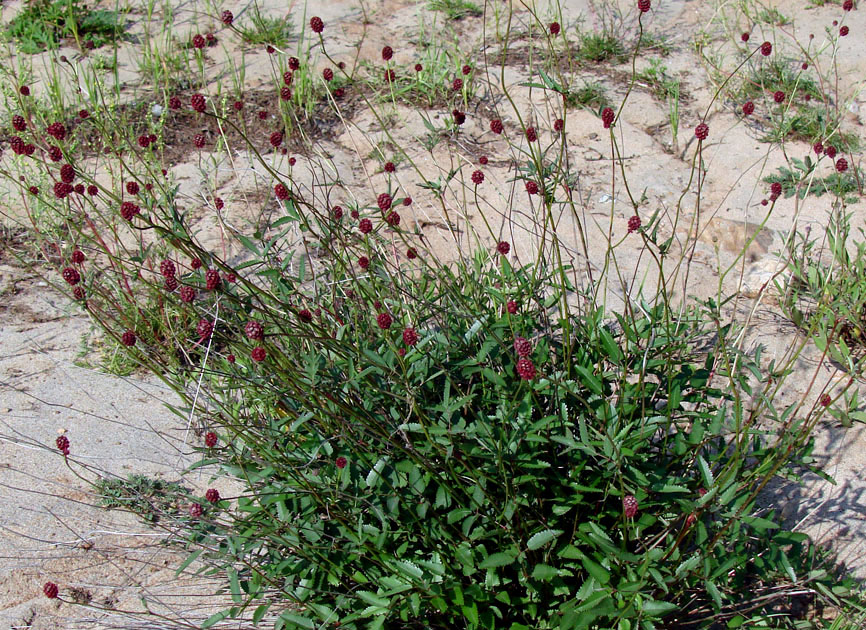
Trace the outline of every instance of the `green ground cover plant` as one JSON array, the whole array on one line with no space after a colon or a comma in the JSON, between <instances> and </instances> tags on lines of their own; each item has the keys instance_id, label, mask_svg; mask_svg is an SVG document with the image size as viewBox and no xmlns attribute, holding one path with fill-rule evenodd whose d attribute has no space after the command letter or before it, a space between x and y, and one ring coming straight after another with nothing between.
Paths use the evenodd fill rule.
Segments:
<instances>
[{"instance_id":1,"label":"green ground cover plant","mask_svg":"<svg viewBox=\"0 0 866 630\"><path fill-rule=\"evenodd\" d=\"M848 255L846 201L863 193L851 143L820 151L767 179L769 213L780 198L828 195L834 216L826 232L832 263L810 256L814 245L805 238L786 258L799 293L781 299L784 311L806 334L782 356L767 361L760 346L748 350L721 283L735 268L720 269L718 292L706 300L677 294L693 259L624 171L631 157L622 119L635 85L643 80L669 108L673 138L688 135L683 188L676 203L674 224L700 213L708 148L723 132L703 114L687 123L680 120L680 86L657 60L641 73L634 68L653 9L650 0L630 2L629 48L609 31L563 34L562 25L525 12L551 59L561 33L579 61L632 63L628 85L614 97L592 82L567 89L561 76L529 65L529 79L505 80L508 34L490 59L444 43L413 49L413 63L398 65L390 44L374 59L352 64L333 57L325 36L333 26L311 11L290 50L281 51L270 28L238 29L245 42L266 44L272 83L256 94L237 75L233 86L208 83L203 52L186 90L166 81L158 114L132 115L138 105L92 107L80 99L55 116L19 79L8 96L10 165L0 170L53 271L46 276L90 317L131 361L169 386L183 402L169 409L185 423L202 467L242 484L237 496L223 496L212 486L200 497L180 486L138 476L119 481L95 476L77 450L76 435L62 435L51 448L112 507L130 510L169 530L190 555L178 569L221 576L233 603L195 627L241 622L276 628L550 630L771 628L856 630L866 616L863 590L829 554L760 500L771 482L824 473L813 459L815 430L829 414L860 422L853 392L816 386L793 403L781 403L782 386L807 344L816 343L854 380L862 371L855 347L866 323L863 303L864 245ZM604 169L611 182L604 254L591 256L590 228L566 138L575 103L597 113L586 117L605 141ZM355 156L376 163L368 188L350 189L321 137L328 125L347 130L351 108L369 114L371 142ZM254 227L227 221L216 172L247 151L260 178ZM221 222L221 246L205 244L167 167L190 154L209 188L197 204ZM516 219L496 224L490 163L508 162L507 207L525 212L531 236L513 237ZM740 76L733 70L719 85L710 108L736 95L739 125L753 115L786 117L752 93L725 92ZM738 70L758 70L749 84L768 86L775 48L768 40L743 44ZM415 197L424 196L454 240L437 251L426 237ZM481 19L468 2L434 2L450 21ZM400 107L418 111L424 128L400 140ZM63 583L45 582L45 596L71 602ZM230 11L212 12L227 30L238 28ZM640 249L643 268L622 253L627 245ZM110 102L112 91L94 84L96 102ZM532 109L517 101L518 88L531 90ZM575 237L567 242L562 217L574 219ZM626 203L627 217L614 216L614 195ZM841 133L834 122L809 142ZM80 138L97 139L101 150L86 152ZM821 304L803 306L816 295L829 295ZM817 175L817 160L835 172Z\"/></svg>"},{"instance_id":2,"label":"green ground cover plant","mask_svg":"<svg viewBox=\"0 0 866 630\"><path fill-rule=\"evenodd\" d=\"M104 9L91 9L77 0L30 0L21 12L12 19L6 28L7 37L16 42L22 53L36 53L46 49L56 48L61 40L68 38L75 40L77 46L84 48L96 48L112 42L121 37L123 28L122 14L118 10Z\"/></svg>"}]
</instances>

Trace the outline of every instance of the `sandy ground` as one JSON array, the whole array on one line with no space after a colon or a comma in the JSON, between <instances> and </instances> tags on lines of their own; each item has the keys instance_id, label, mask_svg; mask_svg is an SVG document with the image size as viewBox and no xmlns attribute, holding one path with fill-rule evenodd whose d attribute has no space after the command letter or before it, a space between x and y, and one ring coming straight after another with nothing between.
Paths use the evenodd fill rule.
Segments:
<instances>
[{"instance_id":1,"label":"sandy ground","mask_svg":"<svg viewBox=\"0 0 866 630\"><path fill-rule=\"evenodd\" d=\"M219 597L200 597L214 590L193 577L176 580L172 569L184 555L157 544L172 532L151 528L129 514L92 507L94 500L51 446L61 432L73 442L73 470L124 476L133 472L175 481L194 458L186 423L162 405L176 399L157 379L113 376L74 365L89 325L72 306L6 255L0 261L0 470L0 541L0 627L27 628L148 627L115 613L47 601L39 592L45 580L61 581L83 601L108 609L140 610L143 597L150 608L179 619L200 620L219 607ZM703 154L709 170L697 226L692 270L680 295L713 296L719 284L718 264L738 266L721 281L725 291L740 291L739 315L752 315L744 347L766 344L766 357L779 356L799 338L797 330L780 316L771 295L754 300L776 266L774 257L792 228L821 230L829 214L830 197L782 200L741 261L735 258L764 218L765 185L755 182L785 162L781 151L759 141L768 121L758 118L740 125L732 107L719 107L707 118L712 132ZM684 95L678 146L673 146L667 107L638 84L618 124L629 180L648 197L643 212L661 208L669 227L694 151L693 130L714 92L690 42L703 30L720 55L730 47L710 2L655 1L649 30L669 37L675 48L662 62L681 82ZM766 492L765 504L782 509L789 522L835 549L853 575L866 580L866 433L862 424L847 429L827 423L817 433L816 457L837 482L834 486L810 474L804 487L779 483ZM225 244L226 225L246 232L260 220L269 183L244 146L232 146L227 152L179 151L168 166L204 243L240 261L241 247ZM292 178L315 199L319 172L334 172L360 197L376 195L385 180L372 150L388 139L409 146L426 131L417 111L397 105L389 130L359 107L346 122L329 128L313 154L297 154ZM335 61L355 59L352 43L365 34L359 57L379 64L382 45L394 45L397 66L414 63L414 48L395 44L423 36L419 25L433 18L422 2L375 0L363 4L334 1L314 4L327 26L324 40ZM487 117L469 115L457 153L462 165L477 164L481 154L490 157L484 186L493 193L480 208L455 195L447 200L459 223L479 227L481 213L514 245L514 260L525 259L535 243L528 221L516 210L534 202L512 180L505 142L487 132ZM575 108L568 113L565 130L578 178L577 190L590 231L590 264L602 258L612 206L617 241L632 210L622 187L610 194L609 167L603 161L610 148L595 113ZM866 74L866 38L852 36L845 40L839 85L847 130L865 142L866 97L859 82ZM206 71L214 86L225 79L227 56L240 63L238 42L201 6L177 3L173 34L179 41L214 28L222 48L209 52ZM420 227L434 252L452 252L456 243L430 195L417 187L415 172L400 166L396 178L415 202L403 219ZM551 140L551 106L538 92L520 85L530 78L519 55L502 70L521 115L541 128L542 142ZM838 6L810 7L775 3L794 22L784 28L791 38L773 38L779 48L824 37L824 29L842 13ZM573 36L578 23L598 28L607 15L601 3L569 0L554 5L539 2L532 6L546 20L554 15ZM821 384L839 377L812 346L803 355L780 400L797 401L816 373ZM611 286L608 300L612 309L642 281L651 284L635 242L620 249L620 264L637 278L629 287ZM584 78L601 81L614 103L624 95L631 66L606 64L584 70ZM141 98L134 41L120 46L118 75L131 101ZM245 50L246 85L250 91L271 81L271 58L260 48ZM433 180L452 166L443 147L441 155L418 150L410 156ZM469 55L475 55L486 22L470 17L454 25ZM129 33L140 38L145 26L142 10L133 3ZM866 9L845 16L853 34L866 31ZM574 225L565 216L558 231L579 253ZM40 90L40 69L50 53L34 56L34 90ZM208 485L206 471L183 480L200 491ZM797 142L785 144L788 155L805 156L810 146ZM218 216L206 201L218 195L226 200L226 211ZM863 225L865 203L851 206L855 229ZM285 6L270 0L259 3L267 13L281 15ZM513 140L519 122L509 113L502 117ZM758 24L752 28L753 43L773 35ZM241 18L250 6L231 2L225 6ZM5 223L21 217L16 207L7 203ZM21 6L13 1L4 7L4 22ZM289 155L275 158L274 167L285 172ZM525 10L518 13L520 29L530 23ZM79 52L70 48L56 52L78 59ZM458 234L456 247L467 247L469 238ZM727 26L735 32L749 27L732 22ZM690 235L678 227L677 243ZM434 121L450 114L431 111Z\"/></svg>"}]
</instances>

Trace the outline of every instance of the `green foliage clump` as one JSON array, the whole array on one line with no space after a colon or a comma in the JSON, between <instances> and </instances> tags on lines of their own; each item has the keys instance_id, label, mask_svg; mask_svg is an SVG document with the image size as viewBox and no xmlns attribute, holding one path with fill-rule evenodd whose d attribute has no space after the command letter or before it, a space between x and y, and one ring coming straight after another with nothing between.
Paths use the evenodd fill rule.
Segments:
<instances>
[{"instance_id":1,"label":"green foliage clump","mask_svg":"<svg viewBox=\"0 0 866 630\"><path fill-rule=\"evenodd\" d=\"M12 19L7 27L7 36L16 42L22 52L32 54L48 49L56 49L63 38L73 38L80 44L90 39L96 48L121 38L123 27L123 19L116 11L104 9L90 9L80 4L79 0L31 0L18 15Z\"/></svg>"}]
</instances>

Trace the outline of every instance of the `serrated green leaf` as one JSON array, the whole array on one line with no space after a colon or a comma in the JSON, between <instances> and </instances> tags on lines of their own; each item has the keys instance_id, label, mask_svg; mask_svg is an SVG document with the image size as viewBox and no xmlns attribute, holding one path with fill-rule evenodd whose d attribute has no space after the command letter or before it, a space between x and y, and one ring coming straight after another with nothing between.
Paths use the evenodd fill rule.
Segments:
<instances>
[{"instance_id":1,"label":"serrated green leaf","mask_svg":"<svg viewBox=\"0 0 866 630\"><path fill-rule=\"evenodd\" d=\"M577 364L572 367L582 376L582 383L592 392L597 395L601 396L603 391L601 380L585 366Z\"/></svg>"},{"instance_id":2,"label":"serrated green leaf","mask_svg":"<svg viewBox=\"0 0 866 630\"><path fill-rule=\"evenodd\" d=\"M659 617L678 609L678 605L672 603L655 600L649 599L651 600L644 600L642 604L642 611L650 616Z\"/></svg>"},{"instance_id":3,"label":"serrated green leaf","mask_svg":"<svg viewBox=\"0 0 866 630\"><path fill-rule=\"evenodd\" d=\"M531 576L535 579L543 581L547 581L557 576L559 572L556 568L546 564L540 563L534 566Z\"/></svg>"},{"instance_id":4,"label":"serrated green leaf","mask_svg":"<svg viewBox=\"0 0 866 630\"><path fill-rule=\"evenodd\" d=\"M245 247L259 256L261 256L261 253L253 240L241 234L236 234L238 239Z\"/></svg>"},{"instance_id":5,"label":"serrated green leaf","mask_svg":"<svg viewBox=\"0 0 866 630\"><path fill-rule=\"evenodd\" d=\"M510 565L516 560L516 556L512 553L500 552L492 554L482 561L478 566L481 569L493 568Z\"/></svg>"},{"instance_id":6,"label":"serrated green leaf","mask_svg":"<svg viewBox=\"0 0 866 630\"><path fill-rule=\"evenodd\" d=\"M536 533L527 541L527 549L531 550L535 550L550 542L563 533L563 530L546 529Z\"/></svg>"},{"instance_id":7,"label":"serrated green leaf","mask_svg":"<svg viewBox=\"0 0 866 630\"><path fill-rule=\"evenodd\" d=\"M210 627L228 617L229 617L229 611L223 611L213 614L200 625L201 629L205 630Z\"/></svg>"},{"instance_id":8,"label":"serrated green leaf","mask_svg":"<svg viewBox=\"0 0 866 630\"><path fill-rule=\"evenodd\" d=\"M698 463L704 483L704 486L706 490L712 489L714 482L714 478L709 466L705 459L702 456L698 455L697 459Z\"/></svg>"},{"instance_id":9,"label":"serrated green leaf","mask_svg":"<svg viewBox=\"0 0 866 630\"><path fill-rule=\"evenodd\" d=\"M378 595L369 591L364 590L360 590L355 593L361 600L373 606L387 608L390 604L390 599Z\"/></svg>"},{"instance_id":10,"label":"serrated green leaf","mask_svg":"<svg viewBox=\"0 0 866 630\"><path fill-rule=\"evenodd\" d=\"M395 566L405 575L409 576L416 579L421 579L423 576L423 572L419 566L409 561L403 560L394 561Z\"/></svg>"},{"instance_id":11,"label":"serrated green leaf","mask_svg":"<svg viewBox=\"0 0 866 630\"><path fill-rule=\"evenodd\" d=\"M717 609L721 609L722 605L722 600L721 595L718 589L715 584L711 581L708 580L704 582L706 589L708 593L712 598L717 607Z\"/></svg>"},{"instance_id":12,"label":"serrated green leaf","mask_svg":"<svg viewBox=\"0 0 866 630\"><path fill-rule=\"evenodd\" d=\"M601 584L607 584L610 580L610 575L609 571L599 564L595 562L585 555L582 559L583 566L590 575Z\"/></svg>"},{"instance_id":13,"label":"serrated green leaf","mask_svg":"<svg viewBox=\"0 0 866 630\"><path fill-rule=\"evenodd\" d=\"M267 612L269 609L272 603L270 602L258 606L253 613L252 620L254 624L258 624Z\"/></svg>"},{"instance_id":14,"label":"serrated green leaf","mask_svg":"<svg viewBox=\"0 0 866 630\"><path fill-rule=\"evenodd\" d=\"M204 549L199 549L188 556L180 565L176 570L175 575L178 576L193 562L204 552Z\"/></svg>"}]
</instances>

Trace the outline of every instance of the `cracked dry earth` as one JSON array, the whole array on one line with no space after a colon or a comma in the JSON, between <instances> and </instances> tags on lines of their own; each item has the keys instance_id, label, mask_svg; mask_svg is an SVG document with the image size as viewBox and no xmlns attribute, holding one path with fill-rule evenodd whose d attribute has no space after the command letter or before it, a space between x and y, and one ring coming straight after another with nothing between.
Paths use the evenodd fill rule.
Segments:
<instances>
[{"instance_id":1,"label":"cracked dry earth","mask_svg":"<svg viewBox=\"0 0 866 630\"><path fill-rule=\"evenodd\" d=\"M13 252L27 250L15 228L25 219L11 194L0 202L7 230L0 266L0 541L0 626L14 628L105 628L160 627L114 611L147 609L171 617L199 622L225 603L205 577L173 574L184 554L160 544L172 531L145 525L133 515L94 507L95 499L51 448L62 433L73 440L76 461L92 472L123 476L135 472L174 481L192 460L189 425L161 404L176 400L155 378L114 376L80 365L81 338L91 333L89 324L75 306L18 263ZM647 20L649 32L667 37L672 49L662 59L668 75L678 78L682 95L678 143L673 144L668 105L638 81L616 126L632 195L643 196L646 215L661 210L660 231L674 236L674 250L690 251L692 266L674 297L737 293L734 315L749 323L742 344L747 349L763 344L767 361L783 354L801 335L781 314L772 290L762 290L778 270L777 257L793 228L821 233L830 216L830 196L782 199L765 222L763 177L786 163L781 147L759 141L771 123L765 116L741 122L733 103L714 103L707 119L711 132L703 153L707 171L698 214L690 192L683 206L693 214L674 222L676 204L688 182L696 145L692 133L716 92L693 44L698 37L722 57L732 52L730 31L739 32L745 25L716 21L722 11L714 1L656 0ZM491 112L499 112L510 138L520 144L520 123L498 91L481 89L457 140L427 152L420 141L428 133L418 109L396 104L386 124L361 106L359 95L349 93L338 116L317 110L305 131L315 142L314 150L289 142L293 153L273 157L273 168L286 173L288 157L296 157L292 179L313 198L321 193L321 172L338 178L361 199L374 198L384 183L378 151L403 147L426 178L434 181L458 166L477 164L480 156L489 156L484 187L490 196L476 204L466 195L448 199L454 216L443 217L414 170L398 163L396 178L415 202L404 217L434 253L446 258L457 248L470 248L468 224L480 228L482 215L513 244L513 259L526 261L537 239L526 216L533 203L518 185L506 142L487 130ZM394 68L410 68L416 61L417 45L437 31L454 40L477 68L496 59L494 83L504 80L519 112L550 142L557 104L531 86L529 38L514 36L509 54L502 56L492 1L484 15L447 23L423 1L312 2L305 15L319 14L327 25L323 41L333 61L381 63L382 46L394 46ZM233 230L249 234L275 210L268 178L244 144L230 142L228 151L214 151L213 130L181 115L165 131L170 141L164 165L180 188L179 199L204 245L224 252L230 263L243 261L243 249L225 235ZM781 509L789 523L833 548L853 575L866 579L866 426L843 428L829 419L816 433L816 461L837 483L806 474L804 486L777 483L764 494L765 505ZM588 233L588 260L575 252L575 262L601 268L613 214L613 241L622 239L632 207L621 184L610 194L610 143L594 110L570 108L564 128L571 167L577 177L572 188ZM273 60L262 47L245 46L200 4L173 1L172 36L182 43L198 32L215 31L221 46L208 51L205 67L211 94L227 83L232 64L243 66L249 107L268 107ZM577 28L600 30L618 6L629 16L632 4L565 0L514 5L514 34L526 34L532 26L530 8L544 23L557 16L567 37L576 40ZM866 143L864 79L866 75L866 36L851 37L840 44L839 85L845 130ZM781 38L765 25L752 24L752 43L770 39L790 54L814 32L819 40L840 12L839 5L768 2L791 18ZM147 20L142 3L130 2L127 40L118 46L118 78L128 106L154 111L136 61ZM781 406L800 400L815 376L818 384L846 381L812 344L807 346L777 403ZM627 288L611 282L606 298L610 309L619 308L624 294L655 283L635 239L627 239L618 251L618 263L632 281ZM631 63L581 64L573 79L600 82L612 103L620 103L628 88ZM39 97L49 60L61 53L84 66L95 61L71 46L33 56L33 89ZM41 596L41 584L50 579L67 584L71 597L96 609L50 601ZM556 231L577 251L577 230L564 212ZM853 34L866 32L866 9L845 16ZM444 106L420 110L441 127L451 108ZM864 226L866 203L849 205L854 229ZM265 0L257 4L269 15L285 15L286 3ZM242 19L253 5L231 0L220 5ZM808 155L809 143L795 140L784 144L787 155ZM183 480L189 487L206 488L208 473L197 471ZM251 131L264 147L272 125L262 124ZM219 217L207 201L218 195L227 201ZM209 141L201 151L192 147L192 134L203 133ZM22 3L6 2L2 20L8 22ZM297 26L305 8L295 2L289 9ZM637 59L638 70L649 68L650 52ZM97 177L109 178L92 157ZM730 266L735 270L721 278L717 270ZM318 70L330 63L319 57Z\"/></svg>"}]
</instances>

